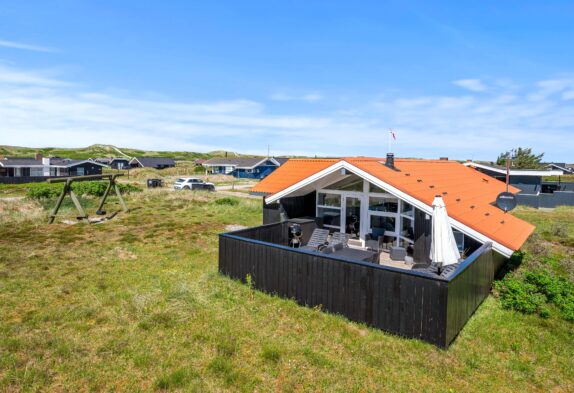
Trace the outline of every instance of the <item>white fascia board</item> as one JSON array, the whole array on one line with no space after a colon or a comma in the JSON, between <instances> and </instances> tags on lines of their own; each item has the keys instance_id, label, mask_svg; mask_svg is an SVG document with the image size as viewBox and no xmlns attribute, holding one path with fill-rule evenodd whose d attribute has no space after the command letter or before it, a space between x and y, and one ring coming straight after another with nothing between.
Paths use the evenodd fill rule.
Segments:
<instances>
[{"instance_id":1,"label":"white fascia board","mask_svg":"<svg viewBox=\"0 0 574 393\"><path fill-rule=\"evenodd\" d=\"M35 165L17 164L9 164L3 165L5 164L0 163L0 166L8 168L42 168L45 166L41 165Z\"/></svg>"},{"instance_id":2,"label":"white fascia board","mask_svg":"<svg viewBox=\"0 0 574 393\"><path fill-rule=\"evenodd\" d=\"M557 168L561 171L572 172L572 168L561 167L561 166L554 164L550 164L545 167L552 167Z\"/></svg>"},{"instance_id":3,"label":"white fascia board","mask_svg":"<svg viewBox=\"0 0 574 393\"><path fill-rule=\"evenodd\" d=\"M280 200L283 197L290 194L295 191L308 185L320 179L325 176L343 168L343 161L339 161L334 164L315 174L310 176L279 192L275 194L269 196L265 198L266 205Z\"/></svg>"},{"instance_id":4,"label":"white fascia board","mask_svg":"<svg viewBox=\"0 0 574 393\"><path fill-rule=\"evenodd\" d=\"M89 160L86 160L75 163L66 165L50 165L50 166L63 168L67 168L84 164L85 163L89 163L104 167L109 167L109 166L104 164Z\"/></svg>"},{"instance_id":5,"label":"white fascia board","mask_svg":"<svg viewBox=\"0 0 574 393\"><path fill-rule=\"evenodd\" d=\"M273 157L270 158L267 159L271 161L278 166L282 165Z\"/></svg>"},{"instance_id":6,"label":"white fascia board","mask_svg":"<svg viewBox=\"0 0 574 393\"><path fill-rule=\"evenodd\" d=\"M521 176L519 175L528 176L558 176L562 174L561 171L553 170L512 170L512 168L509 172L510 175L515 176ZM501 174L506 174L506 169L497 168L482 164L471 162L466 162L462 165L469 167L474 167L483 169L487 170Z\"/></svg>"},{"instance_id":7,"label":"white fascia board","mask_svg":"<svg viewBox=\"0 0 574 393\"><path fill-rule=\"evenodd\" d=\"M210 167L237 167L237 164L217 164L205 163L201 165L203 166Z\"/></svg>"},{"instance_id":8,"label":"white fascia board","mask_svg":"<svg viewBox=\"0 0 574 393\"><path fill-rule=\"evenodd\" d=\"M265 198L265 204L273 203L295 191L306 186L327 175L343 168L352 172L373 184L386 190L396 197L406 201L426 213L432 215L433 210L432 206L426 204L406 193L374 176L351 164L345 161L339 161L331 166L275 194ZM449 216L449 221L452 227L462 232L472 238L483 243L488 242L492 242L495 250L504 256L509 257L513 254L512 250Z\"/></svg>"}]
</instances>

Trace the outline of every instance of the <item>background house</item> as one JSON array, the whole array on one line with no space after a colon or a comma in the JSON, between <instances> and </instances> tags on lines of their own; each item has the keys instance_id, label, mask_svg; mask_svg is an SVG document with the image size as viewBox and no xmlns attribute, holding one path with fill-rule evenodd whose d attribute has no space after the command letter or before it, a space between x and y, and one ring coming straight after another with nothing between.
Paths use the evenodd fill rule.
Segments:
<instances>
[{"instance_id":1,"label":"background house","mask_svg":"<svg viewBox=\"0 0 574 393\"><path fill-rule=\"evenodd\" d=\"M129 158L121 157L102 157L94 159L93 160L93 161L106 165L113 169L125 169L129 168L130 164L128 163L130 162Z\"/></svg>"},{"instance_id":2,"label":"background house","mask_svg":"<svg viewBox=\"0 0 574 393\"><path fill-rule=\"evenodd\" d=\"M565 163L549 163L544 166L548 169L557 171L561 171L563 175L574 175L574 167L570 167Z\"/></svg>"},{"instance_id":3,"label":"background house","mask_svg":"<svg viewBox=\"0 0 574 393\"><path fill-rule=\"evenodd\" d=\"M102 174L102 168L107 165L90 160L74 160L65 158L53 157L43 157L42 154L36 154L35 158L0 158L0 183L8 184L34 182L40 182L52 177L95 175Z\"/></svg>"},{"instance_id":4,"label":"background house","mask_svg":"<svg viewBox=\"0 0 574 393\"><path fill-rule=\"evenodd\" d=\"M129 165L133 168L139 167L144 168L164 169L166 168L175 167L175 160L171 158L157 157L134 157L129 161Z\"/></svg>"},{"instance_id":5,"label":"background house","mask_svg":"<svg viewBox=\"0 0 574 393\"><path fill-rule=\"evenodd\" d=\"M556 181L546 181L543 177L554 176L558 177L563 175L563 171L559 169L553 169L551 167L546 169L510 169L509 174L509 184L521 190L517 194L517 200L518 204L539 208L553 208L562 205L574 205L574 183L570 182ZM503 182L506 182L506 168L503 167L468 161L463 165L473 168L478 171Z\"/></svg>"},{"instance_id":6,"label":"background house","mask_svg":"<svg viewBox=\"0 0 574 393\"><path fill-rule=\"evenodd\" d=\"M123 157L117 158L118 157L114 158L110 161L109 166L114 169L126 169L130 167L129 160L128 158L121 158Z\"/></svg>"},{"instance_id":7,"label":"background house","mask_svg":"<svg viewBox=\"0 0 574 393\"><path fill-rule=\"evenodd\" d=\"M237 178L242 178L263 179L289 159L287 158L280 158L242 157L237 158L213 158L204 162L203 166L207 169L208 173L217 174L226 174L231 175Z\"/></svg>"}]
</instances>

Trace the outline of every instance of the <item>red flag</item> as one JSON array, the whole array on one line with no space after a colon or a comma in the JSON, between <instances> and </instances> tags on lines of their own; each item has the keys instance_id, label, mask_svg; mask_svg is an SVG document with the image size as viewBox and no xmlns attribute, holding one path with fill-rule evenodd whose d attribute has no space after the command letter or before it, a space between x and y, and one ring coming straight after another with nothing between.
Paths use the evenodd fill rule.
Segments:
<instances>
[{"instance_id":1,"label":"red flag","mask_svg":"<svg viewBox=\"0 0 574 393\"><path fill-rule=\"evenodd\" d=\"M396 135L392 129L389 129L389 131L393 139L396 140Z\"/></svg>"}]
</instances>

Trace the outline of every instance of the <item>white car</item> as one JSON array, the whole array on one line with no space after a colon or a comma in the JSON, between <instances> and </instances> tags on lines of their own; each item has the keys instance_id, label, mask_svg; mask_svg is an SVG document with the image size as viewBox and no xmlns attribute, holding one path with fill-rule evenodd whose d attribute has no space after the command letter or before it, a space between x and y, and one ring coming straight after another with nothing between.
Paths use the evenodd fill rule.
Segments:
<instances>
[{"instance_id":1,"label":"white car","mask_svg":"<svg viewBox=\"0 0 574 393\"><path fill-rule=\"evenodd\" d=\"M180 178L176 180L174 185L174 189L179 190L198 190L215 191L215 186L211 183L207 183L202 180L198 178Z\"/></svg>"}]
</instances>

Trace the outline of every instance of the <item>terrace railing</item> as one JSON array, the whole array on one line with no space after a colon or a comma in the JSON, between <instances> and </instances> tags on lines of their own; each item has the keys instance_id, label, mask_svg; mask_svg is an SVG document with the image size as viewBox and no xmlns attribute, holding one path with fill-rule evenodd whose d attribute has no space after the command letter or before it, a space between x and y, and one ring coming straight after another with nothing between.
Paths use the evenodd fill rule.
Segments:
<instances>
[{"instance_id":1,"label":"terrace railing","mask_svg":"<svg viewBox=\"0 0 574 393\"><path fill-rule=\"evenodd\" d=\"M353 321L364 323L405 337L421 339L441 347L448 347L489 292L494 275L491 244L485 244L464 261L452 275L446 278L426 273L406 270L301 250L288 247L288 223L276 223L219 235L219 272L244 282L249 275L254 287L265 292L293 299L300 304L312 307L319 306L326 311L342 315Z\"/></svg>"}]
</instances>

